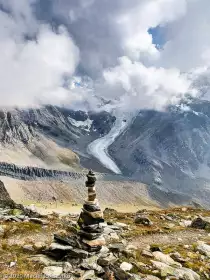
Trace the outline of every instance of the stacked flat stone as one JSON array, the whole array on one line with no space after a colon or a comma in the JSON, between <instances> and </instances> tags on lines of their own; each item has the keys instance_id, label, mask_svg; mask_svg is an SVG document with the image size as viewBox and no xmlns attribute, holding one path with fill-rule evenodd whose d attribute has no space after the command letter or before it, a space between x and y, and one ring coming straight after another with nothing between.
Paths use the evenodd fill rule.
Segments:
<instances>
[{"instance_id":1,"label":"stacked flat stone","mask_svg":"<svg viewBox=\"0 0 210 280\"><path fill-rule=\"evenodd\" d=\"M96 179L95 175L91 169L87 175L86 187L88 188L88 197L85 201L78 221L78 224L80 228L79 234L81 238L81 242L85 248L87 250L91 252L98 251L100 250L103 245L105 245L105 240L103 237L103 228L99 224L104 222L103 215L103 213L100 208L98 201L96 198L96 191L95 187Z\"/></svg>"}]
</instances>

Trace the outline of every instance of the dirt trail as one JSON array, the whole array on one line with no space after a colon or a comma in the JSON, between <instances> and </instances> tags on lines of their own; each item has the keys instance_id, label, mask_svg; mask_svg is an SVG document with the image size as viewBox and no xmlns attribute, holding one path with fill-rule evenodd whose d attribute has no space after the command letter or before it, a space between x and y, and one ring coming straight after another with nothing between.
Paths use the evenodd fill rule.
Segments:
<instances>
[{"instance_id":1,"label":"dirt trail","mask_svg":"<svg viewBox=\"0 0 210 280\"><path fill-rule=\"evenodd\" d=\"M194 243L199 240L205 240L210 242L210 237L206 231L202 230L195 230L192 229L188 230L170 233L166 234L154 234L143 236L139 236L131 241L130 243L140 249L144 249L149 245L153 244L164 245L189 245Z\"/></svg>"}]
</instances>

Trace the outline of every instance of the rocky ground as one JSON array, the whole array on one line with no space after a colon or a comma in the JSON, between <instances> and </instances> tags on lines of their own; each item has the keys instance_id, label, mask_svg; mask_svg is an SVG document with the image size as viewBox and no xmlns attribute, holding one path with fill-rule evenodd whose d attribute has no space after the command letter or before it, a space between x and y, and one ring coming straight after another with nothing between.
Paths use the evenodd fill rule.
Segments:
<instances>
[{"instance_id":1,"label":"rocky ground","mask_svg":"<svg viewBox=\"0 0 210 280\"><path fill-rule=\"evenodd\" d=\"M108 208L104 210L105 223L101 224L104 229L104 236L107 244L96 254L88 252L83 249L78 249L75 244L78 230L77 222L78 214L59 215L55 213L42 216L12 207L2 206L0 210L0 274L8 279L17 279L18 274L20 279L62 279L81 280L96 279L121 280L134 279L156 280L160 279L175 280L205 280L210 279L210 211L190 208L173 208L166 210L153 211L149 210L141 210L136 213L122 213ZM56 236L61 236L64 240L63 244L56 243Z\"/></svg>"}]
</instances>

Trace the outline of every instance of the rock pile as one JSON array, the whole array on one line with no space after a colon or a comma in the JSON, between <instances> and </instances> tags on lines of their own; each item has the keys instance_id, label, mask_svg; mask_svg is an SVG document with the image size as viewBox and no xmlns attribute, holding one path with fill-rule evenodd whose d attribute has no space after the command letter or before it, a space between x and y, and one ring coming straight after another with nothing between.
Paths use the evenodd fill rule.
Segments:
<instances>
[{"instance_id":1,"label":"rock pile","mask_svg":"<svg viewBox=\"0 0 210 280\"><path fill-rule=\"evenodd\" d=\"M119 259L119 255L132 255L134 249L126 247L126 240L120 240L119 234L125 230L129 230L128 225L121 223L117 223L110 225L104 222L103 213L100 208L96 195L95 185L96 179L95 175L91 170L87 175L86 187L88 188L88 197L85 202L78 220L78 229L77 234L66 237L55 234L54 237L54 241L46 251L46 249L42 251L48 258L43 260L46 262L54 265L44 268L43 273L47 276L54 276L66 272L61 269L56 270L55 263L58 268L60 263L63 266L68 264L69 269L72 279L91 279L95 279L99 280L106 279L122 279L126 280L131 279L141 279L136 275L129 272L134 267L130 264L125 262L120 266ZM118 242L105 247L105 240L110 241L116 240ZM111 278L113 274L116 278ZM41 255L42 261L43 259L43 255Z\"/></svg>"},{"instance_id":2,"label":"rock pile","mask_svg":"<svg viewBox=\"0 0 210 280\"><path fill-rule=\"evenodd\" d=\"M85 202L82 209L78 222L80 229L79 234L84 247L90 252L96 251L100 251L101 247L105 244L105 240L103 236L102 235L103 231L103 227L99 226L101 225L99 224L104 222L103 215L103 213L100 208L98 201L96 198L96 194L95 185L96 179L95 175L91 170L87 175L86 187L88 188L88 197Z\"/></svg>"}]
</instances>

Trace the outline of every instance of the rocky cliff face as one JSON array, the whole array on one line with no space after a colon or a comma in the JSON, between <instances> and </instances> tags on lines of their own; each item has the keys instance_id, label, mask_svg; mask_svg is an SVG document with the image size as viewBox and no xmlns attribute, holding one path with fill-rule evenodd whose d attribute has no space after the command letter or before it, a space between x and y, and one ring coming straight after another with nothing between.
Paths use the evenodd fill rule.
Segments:
<instances>
[{"instance_id":1,"label":"rocky cliff face","mask_svg":"<svg viewBox=\"0 0 210 280\"><path fill-rule=\"evenodd\" d=\"M75 111L68 109L51 106L48 106L37 109L21 110L16 109L9 111L0 111L0 141L4 143L12 143L19 141L26 143L30 142L31 139L41 133L55 139L57 138L61 141L73 144L79 143L80 138L83 136L92 136L92 133L96 137L102 136L108 133L112 126L115 120L115 117L106 112L95 113L91 112Z\"/></svg>"},{"instance_id":2,"label":"rocky cliff face","mask_svg":"<svg viewBox=\"0 0 210 280\"><path fill-rule=\"evenodd\" d=\"M79 157L70 151L74 150L79 155L81 161L85 167L89 157L87 151L87 145L94 140L108 133L115 121L115 117L106 112L100 112L100 113L76 111L51 106L48 106L37 109L22 110L14 109L10 111L0 111L0 151L1 161L5 162L14 163L26 166L30 166L47 167L57 169L66 169L79 167ZM107 171L101 166L100 170L100 164L97 164L100 171Z\"/></svg>"},{"instance_id":3,"label":"rocky cliff face","mask_svg":"<svg viewBox=\"0 0 210 280\"><path fill-rule=\"evenodd\" d=\"M109 152L115 160L123 172L123 174L157 186L160 188L177 191L183 193L192 193L192 196L202 197L208 205L210 194L210 187L209 187L210 173L210 102L204 101L194 101L188 104L172 107L165 112L149 111L144 111L140 112L126 132L119 136L109 149Z\"/></svg>"}]
</instances>

